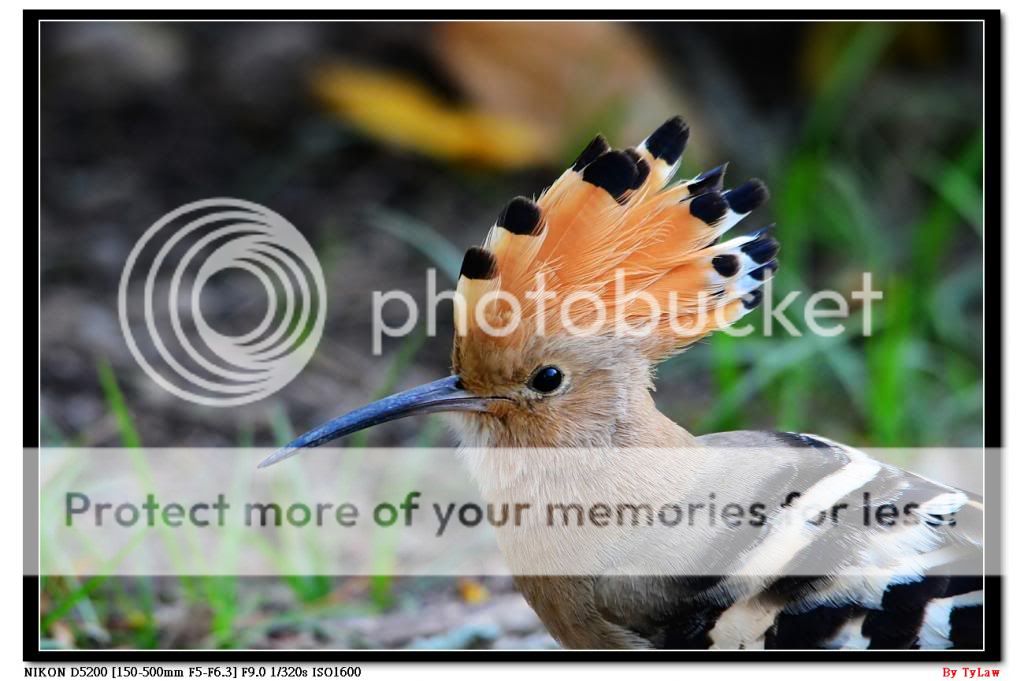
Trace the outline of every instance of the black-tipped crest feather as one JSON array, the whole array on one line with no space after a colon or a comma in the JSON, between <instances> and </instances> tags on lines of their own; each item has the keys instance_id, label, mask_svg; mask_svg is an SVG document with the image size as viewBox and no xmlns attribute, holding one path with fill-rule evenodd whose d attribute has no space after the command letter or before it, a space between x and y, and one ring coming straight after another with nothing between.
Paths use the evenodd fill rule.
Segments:
<instances>
[{"instance_id":1,"label":"black-tipped crest feather","mask_svg":"<svg viewBox=\"0 0 1024 681\"><path fill-rule=\"evenodd\" d=\"M761 180L754 178L725 193L725 197L731 209L736 213L745 214L753 211L767 201L769 194L767 187Z\"/></svg>"},{"instance_id":2,"label":"black-tipped crest feather","mask_svg":"<svg viewBox=\"0 0 1024 681\"><path fill-rule=\"evenodd\" d=\"M728 204L719 192L708 192L703 194L696 196L690 200L690 213L704 222L710 225L718 221L725 216L728 209Z\"/></svg>"},{"instance_id":3,"label":"black-tipped crest feather","mask_svg":"<svg viewBox=\"0 0 1024 681\"><path fill-rule=\"evenodd\" d=\"M578 172L598 158L602 154L610 150L610 145L602 135L598 134L594 138L583 150L571 166L573 170Z\"/></svg>"},{"instance_id":4,"label":"black-tipped crest feather","mask_svg":"<svg viewBox=\"0 0 1024 681\"><path fill-rule=\"evenodd\" d=\"M477 247L471 247L466 251L460 272L460 277L465 277L468 279L485 280L492 279L497 275L497 264L493 254L485 248Z\"/></svg>"},{"instance_id":5,"label":"black-tipped crest feather","mask_svg":"<svg viewBox=\"0 0 1024 681\"><path fill-rule=\"evenodd\" d=\"M729 163L725 163L715 168L709 170L702 173L687 184L691 196L713 191L721 191L724 185L724 177Z\"/></svg>"},{"instance_id":6,"label":"black-tipped crest feather","mask_svg":"<svg viewBox=\"0 0 1024 681\"><path fill-rule=\"evenodd\" d=\"M645 146L652 156L664 161L671 166L679 160L685 148L689 135L689 127L681 117L677 116L665 122L650 135L645 141Z\"/></svg>"},{"instance_id":7,"label":"black-tipped crest feather","mask_svg":"<svg viewBox=\"0 0 1024 681\"><path fill-rule=\"evenodd\" d=\"M610 151L603 154L583 169L583 180L607 191L613 198L618 199L628 190L634 186L638 173L637 166L627 153L620 151Z\"/></svg>"},{"instance_id":8,"label":"black-tipped crest feather","mask_svg":"<svg viewBox=\"0 0 1024 681\"><path fill-rule=\"evenodd\" d=\"M520 235L533 235L539 232L541 212L537 204L526 197L518 196L511 200L503 209L499 216L497 224L513 234Z\"/></svg>"},{"instance_id":9,"label":"black-tipped crest feather","mask_svg":"<svg viewBox=\"0 0 1024 681\"><path fill-rule=\"evenodd\" d=\"M623 152L632 159L636 166L637 172L637 176L633 184L632 189L639 189L646 180L650 173L650 166L634 148L627 148Z\"/></svg>"},{"instance_id":10,"label":"black-tipped crest feather","mask_svg":"<svg viewBox=\"0 0 1024 681\"><path fill-rule=\"evenodd\" d=\"M758 264L766 263L774 258L777 254L779 250L779 242L771 236L764 235L742 246L741 250L745 253Z\"/></svg>"},{"instance_id":11,"label":"black-tipped crest feather","mask_svg":"<svg viewBox=\"0 0 1024 681\"><path fill-rule=\"evenodd\" d=\"M717 273L724 277L731 277L738 273L740 266L739 260L735 255L729 254L723 254L714 257L712 260L712 265Z\"/></svg>"}]
</instances>

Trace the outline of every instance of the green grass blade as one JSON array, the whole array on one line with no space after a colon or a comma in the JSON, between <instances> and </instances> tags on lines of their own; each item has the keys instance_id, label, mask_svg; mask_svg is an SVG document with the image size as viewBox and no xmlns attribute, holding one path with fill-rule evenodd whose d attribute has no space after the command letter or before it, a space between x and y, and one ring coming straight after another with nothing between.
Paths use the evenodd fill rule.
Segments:
<instances>
[{"instance_id":1,"label":"green grass blade","mask_svg":"<svg viewBox=\"0 0 1024 681\"><path fill-rule=\"evenodd\" d=\"M116 420L122 444L125 448L138 448L142 446L142 442L117 381L116 377L108 360L104 358L97 363L97 370L100 383L107 405Z\"/></svg>"}]
</instances>

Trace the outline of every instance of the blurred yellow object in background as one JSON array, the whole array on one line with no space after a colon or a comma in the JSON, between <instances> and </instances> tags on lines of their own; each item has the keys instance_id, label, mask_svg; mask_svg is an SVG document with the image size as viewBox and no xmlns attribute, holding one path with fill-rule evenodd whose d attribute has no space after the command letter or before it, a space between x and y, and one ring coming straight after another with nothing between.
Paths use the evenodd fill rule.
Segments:
<instances>
[{"instance_id":1,"label":"blurred yellow object in background","mask_svg":"<svg viewBox=\"0 0 1024 681\"><path fill-rule=\"evenodd\" d=\"M474 163L500 169L563 164L597 131L616 138L638 139L672 113L683 110L691 124L699 124L701 116L692 106L684 106L675 88L640 35L627 25L593 22L458 22L434 25L424 45L438 67L463 97L460 102L452 103L413 77L376 66L337 62L323 67L314 74L314 93L335 114L374 139L443 160ZM693 159L699 161L706 150L698 149Z\"/></svg>"},{"instance_id":2,"label":"blurred yellow object in background","mask_svg":"<svg viewBox=\"0 0 1024 681\"><path fill-rule=\"evenodd\" d=\"M420 84L404 76L380 70L346 64L334 64L321 68L314 76L314 92L333 111L369 135L387 143L446 160L469 162L502 168L515 168L533 164L544 158L543 146L540 137L530 125L505 117L449 104Z\"/></svg>"}]
</instances>

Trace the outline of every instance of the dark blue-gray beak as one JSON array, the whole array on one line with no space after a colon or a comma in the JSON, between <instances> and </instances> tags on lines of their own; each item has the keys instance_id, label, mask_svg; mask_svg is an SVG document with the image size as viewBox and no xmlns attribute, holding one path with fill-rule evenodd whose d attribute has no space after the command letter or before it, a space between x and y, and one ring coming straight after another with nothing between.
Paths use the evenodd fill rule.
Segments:
<instances>
[{"instance_id":1,"label":"dark blue-gray beak","mask_svg":"<svg viewBox=\"0 0 1024 681\"><path fill-rule=\"evenodd\" d=\"M392 395L336 418L302 435L278 450L261 462L258 467L264 468L299 453L302 449L316 447L336 439L379 424L412 415L454 411L485 412L488 404L498 398L478 397L464 390L458 376L450 376L445 378Z\"/></svg>"}]
</instances>

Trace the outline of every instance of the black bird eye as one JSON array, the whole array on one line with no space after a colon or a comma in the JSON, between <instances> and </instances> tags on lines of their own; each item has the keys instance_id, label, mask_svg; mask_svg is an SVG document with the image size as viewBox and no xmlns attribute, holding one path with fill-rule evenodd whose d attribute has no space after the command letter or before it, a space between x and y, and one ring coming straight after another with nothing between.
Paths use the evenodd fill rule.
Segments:
<instances>
[{"instance_id":1,"label":"black bird eye","mask_svg":"<svg viewBox=\"0 0 1024 681\"><path fill-rule=\"evenodd\" d=\"M531 379L529 384L531 388L541 393L549 393L559 388L562 383L564 376L561 370L553 366L546 366L538 370Z\"/></svg>"}]
</instances>

